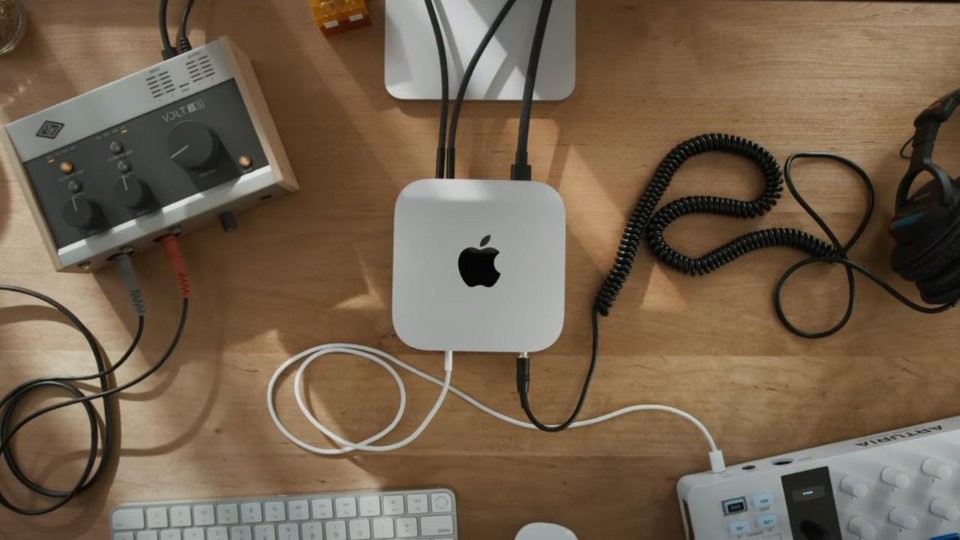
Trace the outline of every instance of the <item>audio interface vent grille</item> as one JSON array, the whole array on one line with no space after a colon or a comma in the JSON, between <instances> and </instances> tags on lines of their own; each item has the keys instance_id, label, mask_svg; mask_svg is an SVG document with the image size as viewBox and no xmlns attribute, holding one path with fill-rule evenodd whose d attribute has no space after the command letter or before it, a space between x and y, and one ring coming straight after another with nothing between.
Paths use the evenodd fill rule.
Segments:
<instances>
[{"instance_id":1,"label":"audio interface vent grille","mask_svg":"<svg viewBox=\"0 0 960 540\"><path fill-rule=\"evenodd\" d=\"M164 71L148 76L146 79L147 86L153 98L158 99L164 95L174 93L175 89L175 85L168 71Z\"/></svg>"},{"instance_id":2,"label":"audio interface vent grille","mask_svg":"<svg viewBox=\"0 0 960 540\"><path fill-rule=\"evenodd\" d=\"M207 55L202 55L187 62L186 66L192 82L198 82L206 78L214 77L215 71L210 59Z\"/></svg>"}]
</instances>

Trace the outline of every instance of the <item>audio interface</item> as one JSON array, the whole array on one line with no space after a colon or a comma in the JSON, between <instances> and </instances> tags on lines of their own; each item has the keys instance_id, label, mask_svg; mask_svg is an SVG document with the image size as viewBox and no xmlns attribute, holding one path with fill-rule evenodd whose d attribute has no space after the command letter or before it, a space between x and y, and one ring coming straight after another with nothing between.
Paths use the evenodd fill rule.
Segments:
<instances>
[{"instance_id":1,"label":"audio interface","mask_svg":"<svg viewBox=\"0 0 960 540\"><path fill-rule=\"evenodd\" d=\"M155 244L156 238L202 227L220 218L226 228L233 227L233 213L286 193L299 189L249 59L226 37L6 125L0 134L56 269L61 270L93 270L118 253L144 250Z\"/></svg>"},{"instance_id":2,"label":"audio interface","mask_svg":"<svg viewBox=\"0 0 960 540\"><path fill-rule=\"evenodd\" d=\"M956 473L960 465L960 417L942 420L730 467L723 474L703 473L686 476L678 482L678 493L687 539L824 540L960 540L960 482Z\"/></svg>"}]
</instances>

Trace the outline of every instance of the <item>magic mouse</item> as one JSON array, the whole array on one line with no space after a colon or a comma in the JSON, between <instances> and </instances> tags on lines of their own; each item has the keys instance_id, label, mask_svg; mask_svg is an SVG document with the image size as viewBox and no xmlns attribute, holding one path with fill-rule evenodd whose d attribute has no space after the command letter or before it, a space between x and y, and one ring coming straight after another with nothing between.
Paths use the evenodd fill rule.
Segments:
<instances>
[{"instance_id":1,"label":"magic mouse","mask_svg":"<svg viewBox=\"0 0 960 540\"><path fill-rule=\"evenodd\" d=\"M549 523L534 523L524 526L516 535L515 540L577 540L576 535L568 529L562 526Z\"/></svg>"}]
</instances>

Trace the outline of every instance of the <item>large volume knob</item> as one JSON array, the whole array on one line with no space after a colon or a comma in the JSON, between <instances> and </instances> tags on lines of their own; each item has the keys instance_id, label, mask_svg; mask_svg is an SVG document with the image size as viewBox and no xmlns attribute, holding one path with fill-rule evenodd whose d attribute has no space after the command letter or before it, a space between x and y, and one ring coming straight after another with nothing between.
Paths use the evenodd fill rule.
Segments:
<instances>
[{"instance_id":1,"label":"large volume knob","mask_svg":"<svg viewBox=\"0 0 960 540\"><path fill-rule=\"evenodd\" d=\"M221 149L221 142L215 133L206 126L194 121L185 121L174 126L168 137L169 158L184 168L195 170L206 170L215 164Z\"/></svg>"},{"instance_id":2,"label":"large volume knob","mask_svg":"<svg viewBox=\"0 0 960 540\"><path fill-rule=\"evenodd\" d=\"M905 530L911 530L916 528L919 524L918 517L906 510L899 507L894 507L889 514L889 521L895 525Z\"/></svg>"},{"instance_id":3,"label":"large volume knob","mask_svg":"<svg viewBox=\"0 0 960 540\"><path fill-rule=\"evenodd\" d=\"M897 469L890 467L886 467L881 474L881 481L895 488L906 489L911 485L911 480L908 475Z\"/></svg>"},{"instance_id":4,"label":"large volume knob","mask_svg":"<svg viewBox=\"0 0 960 540\"><path fill-rule=\"evenodd\" d=\"M871 523L865 519L855 515L850 521L848 525L848 531L864 540L874 540L878 534L877 528Z\"/></svg>"},{"instance_id":5,"label":"large volume knob","mask_svg":"<svg viewBox=\"0 0 960 540\"><path fill-rule=\"evenodd\" d=\"M66 202L63 208L62 216L65 222L71 226L79 229L86 230L96 229L101 225L103 217L100 207L95 203L82 196L75 196Z\"/></svg>"},{"instance_id":6,"label":"large volume knob","mask_svg":"<svg viewBox=\"0 0 960 540\"><path fill-rule=\"evenodd\" d=\"M921 466L921 471L926 475L941 480L948 480L952 475L954 470L950 466L932 458L925 459Z\"/></svg>"},{"instance_id":7,"label":"large volume knob","mask_svg":"<svg viewBox=\"0 0 960 540\"><path fill-rule=\"evenodd\" d=\"M151 206L154 201L154 197L150 188L145 182L135 175L127 175L116 182L114 189L114 194L120 204L132 210L136 211L145 210Z\"/></svg>"},{"instance_id":8,"label":"large volume knob","mask_svg":"<svg viewBox=\"0 0 960 540\"><path fill-rule=\"evenodd\" d=\"M865 498L869 493L869 488L867 484L848 476L842 479L840 486L841 491L857 498Z\"/></svg>"},{"instance_id":9,"label":"large volume knob","mask_svg":"<svg viewBox=\"0 0 960 540\"><path fill-rule=\"evenodd\" d=\"M949 521L954 521L960 518L960 508L941 498L937 498L932 501L930 507L930 512L934 515L942 519Z\"/></svg>"}]
</instances>

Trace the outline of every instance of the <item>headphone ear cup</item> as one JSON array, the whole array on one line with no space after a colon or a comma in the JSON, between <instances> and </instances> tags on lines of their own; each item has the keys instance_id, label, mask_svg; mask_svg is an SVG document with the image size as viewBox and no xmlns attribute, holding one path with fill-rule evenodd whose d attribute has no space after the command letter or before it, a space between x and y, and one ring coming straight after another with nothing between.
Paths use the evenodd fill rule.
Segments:
<instances>
[{"instance_id":1,"label":"headphone ear cup","mask_svg":"<svg viewBox=\"0 0 960 540\"><path fill-rule=\"evenodd\" d=\"M928 280L916 283L918 288L924 301L930 304L951 304L960 300L960 261L955 261L953 265L940 274Z\"/></svg>"},{"instance_id":2,"label":"headphone ear cup","mask_svg":"<svg viewBox=\"0 0 960 540\"><path fill-rule=\"evenodd\" d=\"M953 266L955 261L960 260L960 227L955 226L935 245L926 253L913 260L904 262L900 268L896 268L897 272L906 280L916 282L927 281L937 276ZM895 259L905 248L898 244L893 251Z\"/></svg>"}]
</instances>

